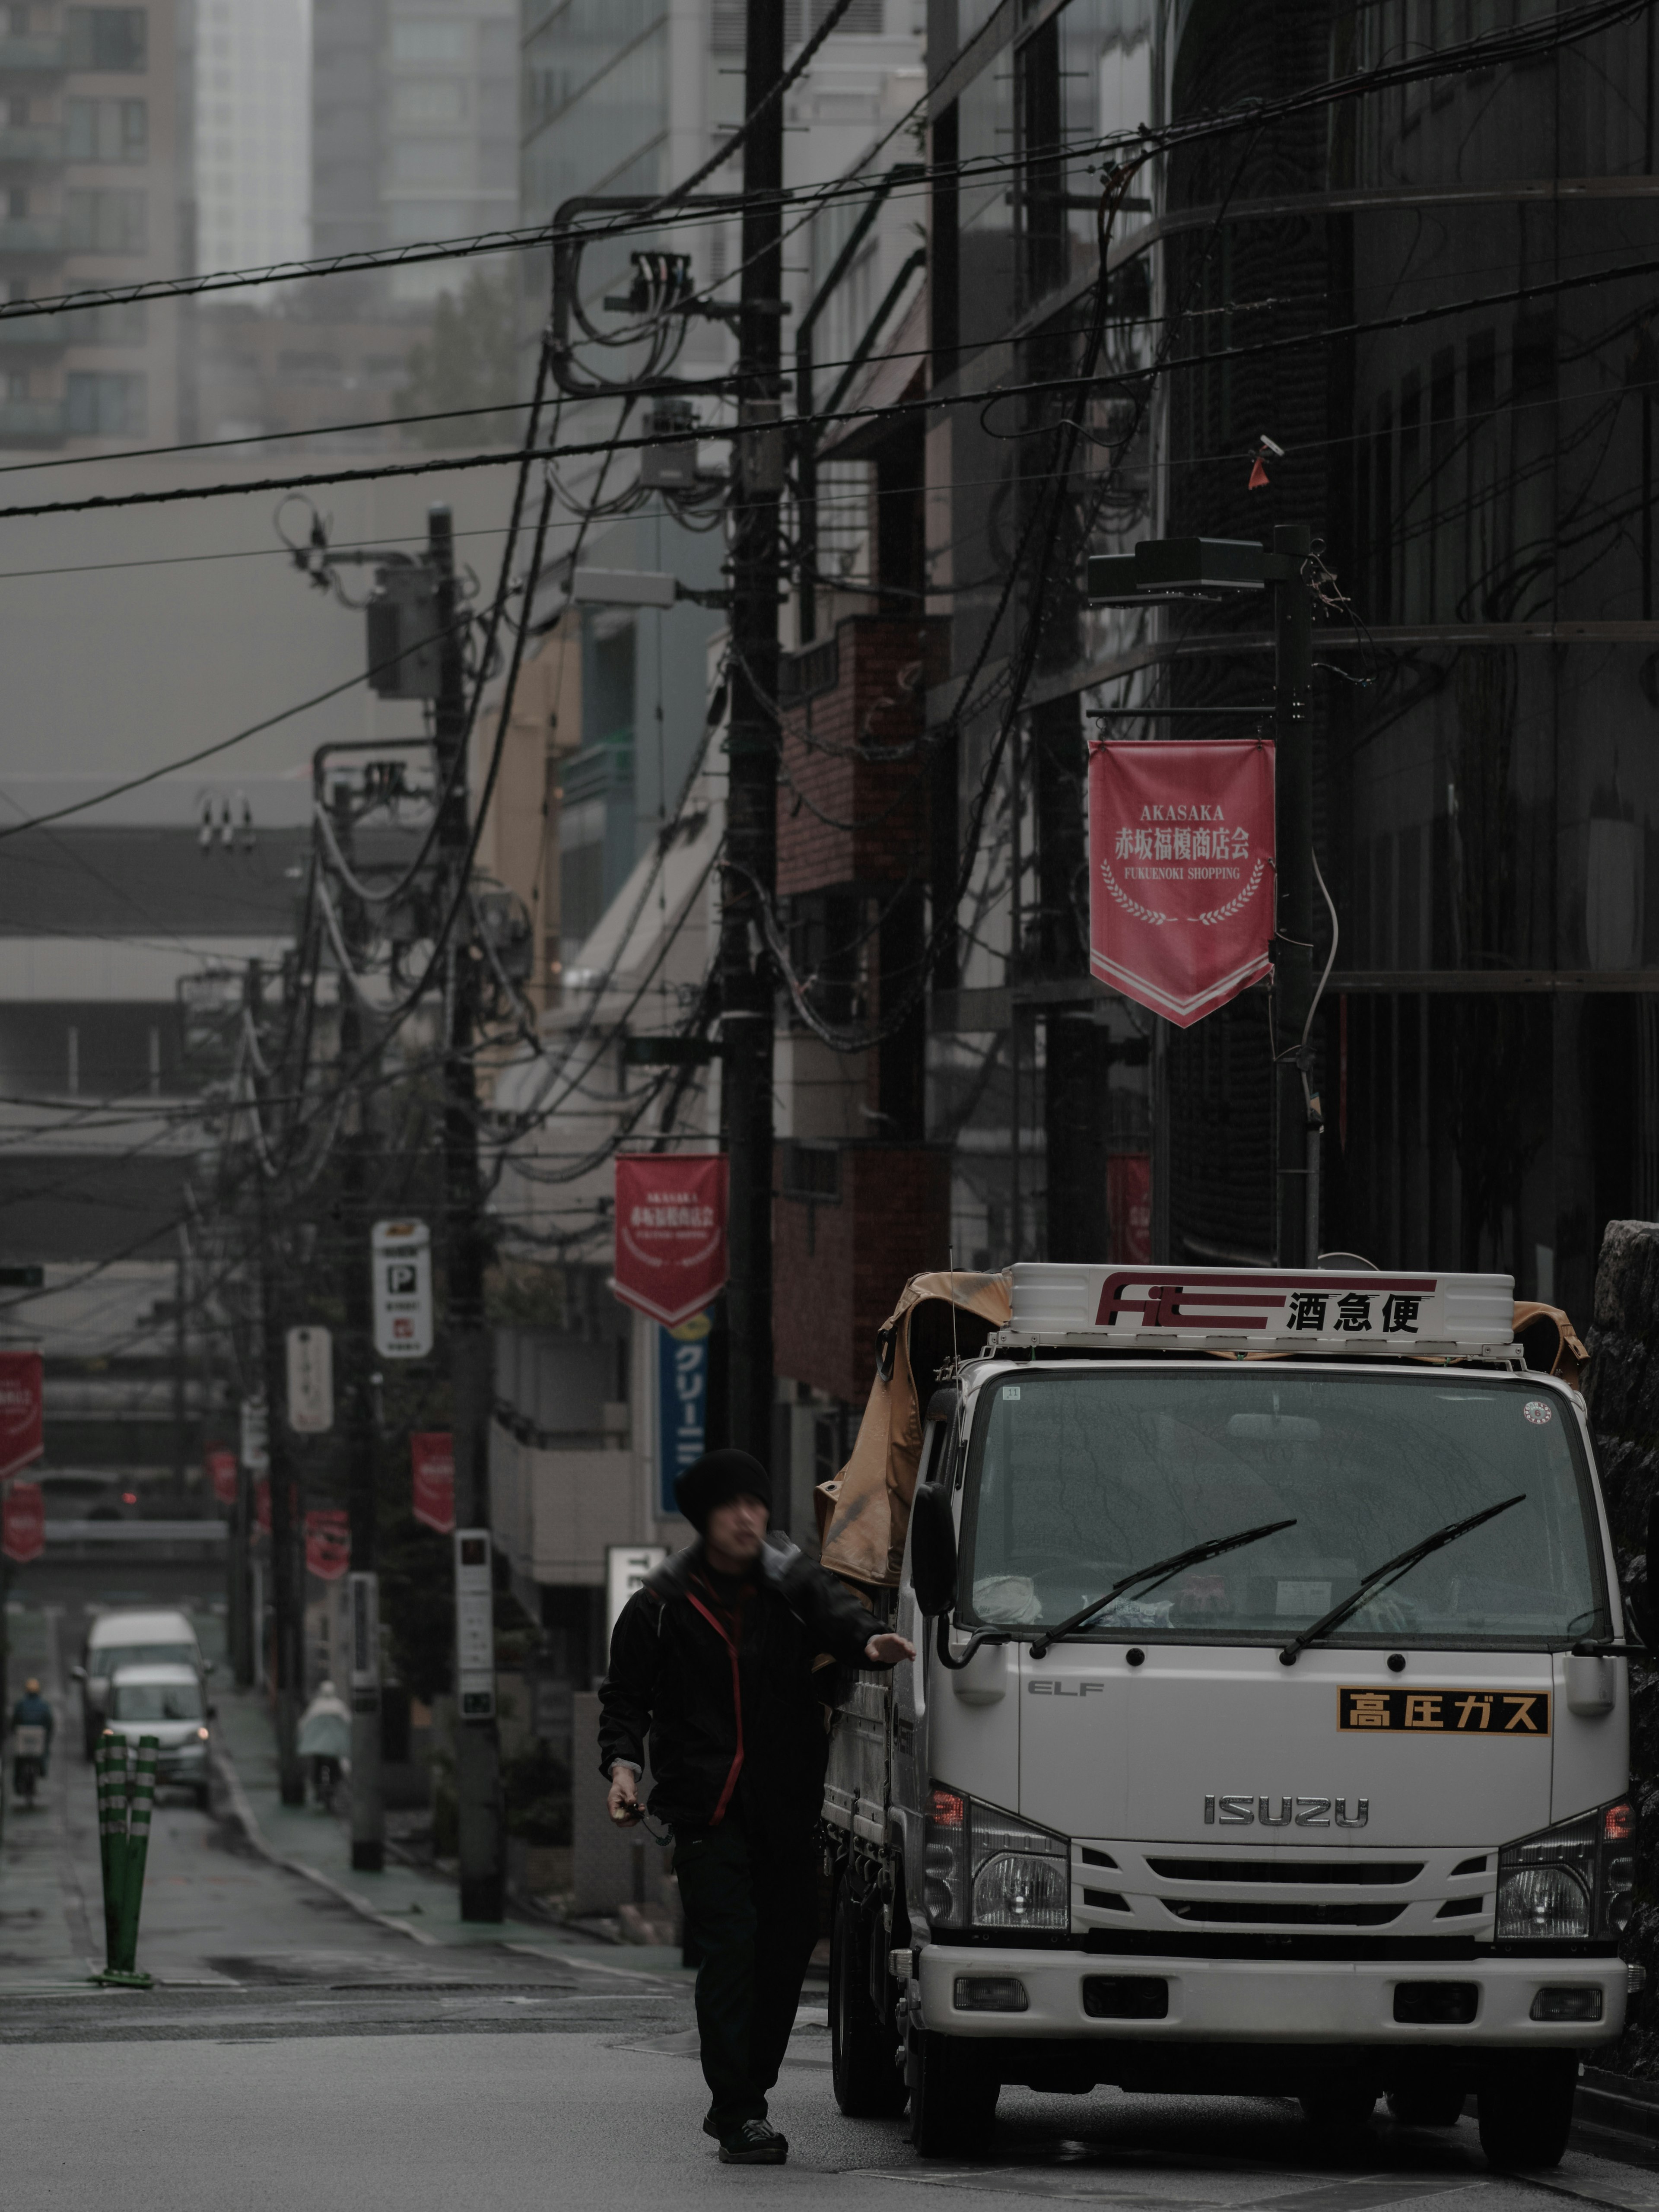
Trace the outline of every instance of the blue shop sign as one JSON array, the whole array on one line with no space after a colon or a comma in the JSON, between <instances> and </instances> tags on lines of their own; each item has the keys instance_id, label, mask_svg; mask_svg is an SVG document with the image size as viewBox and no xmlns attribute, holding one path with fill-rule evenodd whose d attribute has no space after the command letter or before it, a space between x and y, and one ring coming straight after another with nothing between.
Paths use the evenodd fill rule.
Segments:
<instances>
[{"instance_id":1,"label":"blue shop sign","mask_svg":"<svg viewBox=\"0 0 1659 2212\"><path fill-rule=\"evenodd\" d=\"M659 1327L659 1457L660 1510L665 1516L677 1512L674 1492L677 1476L702 1455L705 1449L708 1413L709 1316L699 1313L672 1328Z\"/></svg>"}]
</instances>

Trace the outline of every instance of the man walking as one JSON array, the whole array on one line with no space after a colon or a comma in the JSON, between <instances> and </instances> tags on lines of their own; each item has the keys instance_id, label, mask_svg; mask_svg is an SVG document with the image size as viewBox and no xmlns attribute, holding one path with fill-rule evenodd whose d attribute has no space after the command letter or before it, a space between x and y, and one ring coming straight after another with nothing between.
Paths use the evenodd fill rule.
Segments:
<instances>
[{"instance_id":1,"label":"man walking","mask_svg":"<svg viewBox=\"0 0 1659 2212\"><path fill-rule=\"evenodd\" d=\"M648 1809L671 1827L688 1936L701 1959L696 1995L702 2065L713 2101L703 2124L726 2163L783 2163L788 2143L767 2121L767 2094L778 2078L818 1925L814 1837L828 1753L823 1706L812 1692L813 1660L823 1652L849 1664L889 1666L915 1655L906 1638L872 1632L872 1618L848 1592L781 1536L768 1537L772 1484L765 1468L741 1450L708 1452L678 1477L676 1501L699 1538L650 1577L620 1613L611 1640L610 1673L601 1686L600 1750L612 1819L630 1826L642 1817L636 1789L648 1738L653 1783Z\"/></svg>"}]
</instances>

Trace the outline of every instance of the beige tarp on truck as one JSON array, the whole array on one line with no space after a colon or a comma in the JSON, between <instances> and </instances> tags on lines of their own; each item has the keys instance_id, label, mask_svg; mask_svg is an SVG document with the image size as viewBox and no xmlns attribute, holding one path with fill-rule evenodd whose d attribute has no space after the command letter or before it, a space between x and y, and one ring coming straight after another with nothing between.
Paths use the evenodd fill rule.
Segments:
<instances>
[{"instance_id":1,"label":"beige tarp on truck","mask_svg":"<svg viewBox=\"0 0 1659 2212\"><path fill-rule=\"evenodd\" d=\"M838 1477L818 1486L817 1499L823 1565L851 1582L872 1588L897 1586L912 1498L918 1473L926 1406L933 1390L952 1371L951 1359L977 1355L991 1331L1007 1326L1012 1314L1010 1275L939 1272L912 1277L880 1335L878 1369L851 1458ZM1528 1302L1515 1306L1514 1328L1531 1368L1553 1372L1577 1388L1588 1355L1564 1310Z\"/></svg>"},{"instance_id":2,"label":"beige tarp on truck","mask_svg":"<svg viewBox=\"0 0 1659 2212\"><path fill-rule=\"evenodd\" d=\"M991 1331L1007 1326L1011 1315L1010 1276L1006 1274L940 1272L912 1277L879 1337L878 1369L851 1458L837 1478L819 1486L817 1504L823 1565L850 1581L873 1587L896 1587L899 1578L911 1500L918 1472L926 1406L934 1389L950 1374L951 1358L976 1356Z\"/></svg>"}]
</instances>

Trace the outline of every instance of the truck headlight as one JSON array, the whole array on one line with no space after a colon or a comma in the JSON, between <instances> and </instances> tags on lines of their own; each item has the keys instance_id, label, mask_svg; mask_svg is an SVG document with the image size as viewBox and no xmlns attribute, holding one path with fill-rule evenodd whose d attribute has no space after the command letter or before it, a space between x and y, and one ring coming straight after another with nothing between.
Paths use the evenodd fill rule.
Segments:
<instances>
[{"instance_id":1,"label":"truck headlight","mask_svg":"<svg viewBox=\"0 0 1659 2212\"><path fill-rule=\"evenodd\" d=\"M934 1928L1018 1929L1049 1933L1070 1929L1070 1848L1068 1840L949 1790L936 1788L928 1794L924 1862L924 1895L929 1922Z\"/></svg>"},{"instance_id":2,"label":"truck headlight","mask_svg":"<svg viewBox=\"0 0 1659 2212\"><path fill-rule=\"evenodd\" d=\"M1630 1801L1622 1800L1505 1846L1499 1854L1496 1933L1498 1940L1571 1941L1619 1933L1627 1925L1632 1915L1634 1811Z\"/></svg>"}]
</instances>

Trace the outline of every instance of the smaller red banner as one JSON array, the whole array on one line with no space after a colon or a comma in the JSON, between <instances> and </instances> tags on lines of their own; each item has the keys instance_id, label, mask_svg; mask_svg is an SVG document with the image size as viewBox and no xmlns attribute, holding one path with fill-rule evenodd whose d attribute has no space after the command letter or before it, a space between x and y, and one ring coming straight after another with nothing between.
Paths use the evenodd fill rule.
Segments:
<instances>
[{"instance_id":1,"label":"smaller red banner","mask_svg":"<svg viewBox=\"0 0 1659 2212\"><path fill-rule=\"evenodd\" d=\"M46 1549L44 1496L40 1484L16 1480L5 1486L0 1512L0 1552L15 1563L26 1564L38 1559Z\"/></svg>"},{"instance_id":2,"label":"smaller red banner","mask_svg":"<svg viewBox=\"0 0 1659 2212\"><path fill-rule=\"evenodd\" d=\"M43 1382L41 1355L36 1351L0 1351L0 1483L41 1456L44 1449L42 1418Z\"/></svg>"},{"instance_id":3,"label":"smaller red banner","mask_svg":"<svg viewBox=\"0 0 1659 2212\"><path fill-rule=\"evenodd\" d=\"M238 1457L234 1450L214 1450L205 1455L205 1465L216 1498L222 1504L234 1506L237 1497Z\"/></svg>"},{"instance_id":4,"label":"smaller red banner","mask_svg":"<svg viewBox=\"0 0 1659 2212\"><path fill-rule=\"evenodd\" d=\"M455 1526L453 1442L450 1432L411 1433L412 1509L415 1520L441 1534L449 1534Z\"/></svg>"},{"instance_id":5,"label":"smaller red banner","mask_svg":"<svg viewBox=\"0 0 1659 2212\"><path fill-rule=\"evenodd\" d=\"M348 1514L341 1508L308 1510L305 1517L306 1555L308 1571L319 1580L331 1581L343 1577L349 1569L350 1541Z\"/></svg>"},{"instance_id":6,"label":"smaller red banner","mask_svg":"<svg viewBox=\"0 0 1659 2212\"><path fill-rule=\"evenodd\" d=\"M1109 740L1092 746L1088 767L1091 971L1098 981L1182 1028L1194 1024L1270 972L1276 896L1273 745L1259 740Z\"/></svg>"},{"instance_id":7,"label":"smaller red banner","mask_svg":"<svg viewBox=\"0 0 1659 2212\"><path fill-rule=\"evenodd\" d=\"M1151 1261L1151 1156L1145 1153L1121 1153L1109 1156L1107 1165L1107 1194L1111 1256L1115 1262L1136 1262Z\"/></svg>"},{"instance_id":8,"label":"smaller red banner","mask_svg":"<svg viewBox=\"0 0 1659 2212\"><path fill-rule=\"evenodd\" d=\"M270 1487L269 1478L261 1476L255 1483L255 1516L257 1529L269 1536L272 1526Z\"/></svg>"},{"instance_id":9,"label":"smaller red banner","mask_svg":"<svg viewBox=\"0 0 1659 2212\"><path fill-rule=\"evenodd\" d=\"M681 1157L642 1154L617 1156L615 1164L616 1249L614 1289L617 1298L670 1328L707 1308L726 1282L727 1159L721 1153Z\"/></svg>"}]
</instances>

